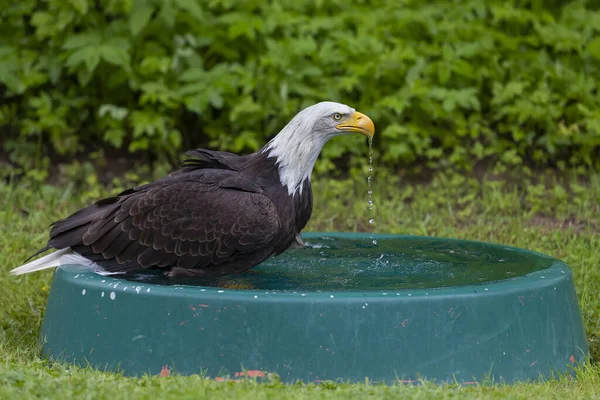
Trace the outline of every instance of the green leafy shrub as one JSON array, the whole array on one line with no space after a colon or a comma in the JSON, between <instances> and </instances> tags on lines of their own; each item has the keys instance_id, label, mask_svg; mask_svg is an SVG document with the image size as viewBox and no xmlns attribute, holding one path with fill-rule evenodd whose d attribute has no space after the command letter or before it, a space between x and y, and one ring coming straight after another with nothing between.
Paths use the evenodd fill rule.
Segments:
<instances>
[{"instance_id":1,"label":"green leafy shrub","mask_svg":"<svg viewBox=\"0 0 600 400\"><path fill-rule=\"evenodd\" d=\"M256 151L301 108L324 99L345 102L370 115L376 123L379 158L390 165L423 165L431 168L468 167L481 160L497 160L508 167L525 162L546 165L598 166L600 162L600 100L597 82L600 75L600 12L594 2L489 1L370 1L246 0L105 0L0 1L0 122L3 148L15 158L32 156L25 142L34 144L38 154L51 150L68 157L83 149L105 147L172 156L184 149L200 145L237 152ZM321 169L332 169L334 160L352 153L364 155L367 151L359 137L341 139L325 149Z\"/></svg>"}]
</instances>

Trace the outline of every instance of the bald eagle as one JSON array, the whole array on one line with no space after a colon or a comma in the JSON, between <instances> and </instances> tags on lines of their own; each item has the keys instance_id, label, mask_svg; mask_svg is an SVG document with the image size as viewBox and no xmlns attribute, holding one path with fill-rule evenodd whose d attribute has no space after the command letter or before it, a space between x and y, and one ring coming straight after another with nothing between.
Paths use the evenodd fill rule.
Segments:
<instances>
[{"instance_id":1,"label":"bald eagle","mask_svg":"<svg viewBox=\"0 0 600 400\"><path fill-rule=\"evenodd\" d=\"M149 268L160 268L170 277L184 276L209 277L243 272L254 267L272 255L280 254L296 242L301 244L300 233L311 217L312 207L311 171L325 143L334 136L355 132L373 137L374 125L370 118L348 106L333 102L321 102L302 110L271 140L261 149L252 154L241 156L227 152L198 149L187 152L192 157L171 174L154 182L126 190L116 196L102 199L53 224L46 247L34 254L30 259L50 249L57 251L12 270L12 274L18 275L67 264L81 264L100 274L130 273Z\"/></svg>"}]
</instances>

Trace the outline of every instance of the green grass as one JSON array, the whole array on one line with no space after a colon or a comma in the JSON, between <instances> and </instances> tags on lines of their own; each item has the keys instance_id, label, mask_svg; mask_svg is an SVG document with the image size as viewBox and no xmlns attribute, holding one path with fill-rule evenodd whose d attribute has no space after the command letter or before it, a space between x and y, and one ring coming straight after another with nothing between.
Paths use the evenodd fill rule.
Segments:
<instances>
[{"instance_id":1,"label":"green grass","mask_svg":"<svg viewBox=\"0 0 600 400\"><path fill-rule=\"evenodd\" d=\"M24 183L0 184L0 293L2 300L0 311L0 398L62 397L93 398L247 398L383 398L387 397L426 398L591 398L600 396L600 366L593 361L577 370L576 380L565 378L545 383L506 385L442 386L425 383L417 387L335 383L286 385L276 380L266 381L217 382L197 376L147 377L136 379L56 363L52 364L38 357L37 339L52 275L51 270L15 279L7 272L45 244L48 224L69 214L98 196L113 193L116 189L101 189L91 180L76 189L72 186L57 187ZM414 184L387 173L375 175L373 215L367 208L366 178L341 181L315 177L315 210L307 231L370 231L441 236L488 241L528 248L561 258L571 266L593 359L600 357L600 296L600 174L594 173L582 178L571 175L557 177L552 174L521 174L516 178L502 180L466 178L455 174L436 176L431 182ZM373 227L367 222L372 216L377 220Z\"/></svg>"}]
</instances>

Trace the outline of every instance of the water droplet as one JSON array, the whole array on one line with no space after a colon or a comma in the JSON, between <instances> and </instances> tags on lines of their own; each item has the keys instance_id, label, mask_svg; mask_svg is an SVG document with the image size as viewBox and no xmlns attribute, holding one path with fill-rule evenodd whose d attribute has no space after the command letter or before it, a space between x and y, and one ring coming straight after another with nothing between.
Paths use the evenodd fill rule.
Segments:
<instances>
[{"instance_id":1,"label":"water droplet","mask_svg":"<svg viewBox=\"0 0 600 400\"><path fill-rule=\"evenodd\" d=\"M373 217L373 198L372 196L373 192L372 187L373 159L372 137L369 137L368 143L369 149L369 173L367 181L368 181L368 206L371 213L371 217L369 220L369 224L373 225L375 223L375 219ZM371 234L371 239L373 244L376 246L377 242Z\"/></svg>"}]
</instances>

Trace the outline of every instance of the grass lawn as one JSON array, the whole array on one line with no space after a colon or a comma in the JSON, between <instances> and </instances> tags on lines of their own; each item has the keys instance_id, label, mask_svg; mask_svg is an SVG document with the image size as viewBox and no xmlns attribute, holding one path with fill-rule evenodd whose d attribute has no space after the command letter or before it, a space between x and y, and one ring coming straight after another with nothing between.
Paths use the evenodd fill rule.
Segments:
<instances>
[{"instance_id":1,"label":"grass lawn","mask_svg":"<svg viewBox=\"0 0 600 400\"><path fill-rule=\"evenodd\" d=\"M47 271L22 277L10 277L7 272L45 244L50 223L69 214L99 196L114 193L115 189L99 189L93 182L76 190L71 186L56 187L23 183L0 184L0 328L0 398L136 398L277 398L382 398L396 396L404 398L600 398L600 366L593 362L578 369L575 381L565 378L551 382L512 385L438 386L426 382L419 386L329 383L287 385L275 380L265 381L218 382L196 376L147 377L136 379L59 364L51 364L38 357L37 340L53 272ZM389 174L375 175L374 197L375 205L374 215L368 210L366 180L339 181L316 178L314 215L306 231L369 231L440 236L496 242L536 250L562 259L572 268L593 359L600 357L600 271L600 174L595 173L584 177L523 174L510 180L478 179L455 175L438 175L429 183L411 184ZM367 222L372 216L376 221L374 227Z\"/></svg>"}]
</instances>

